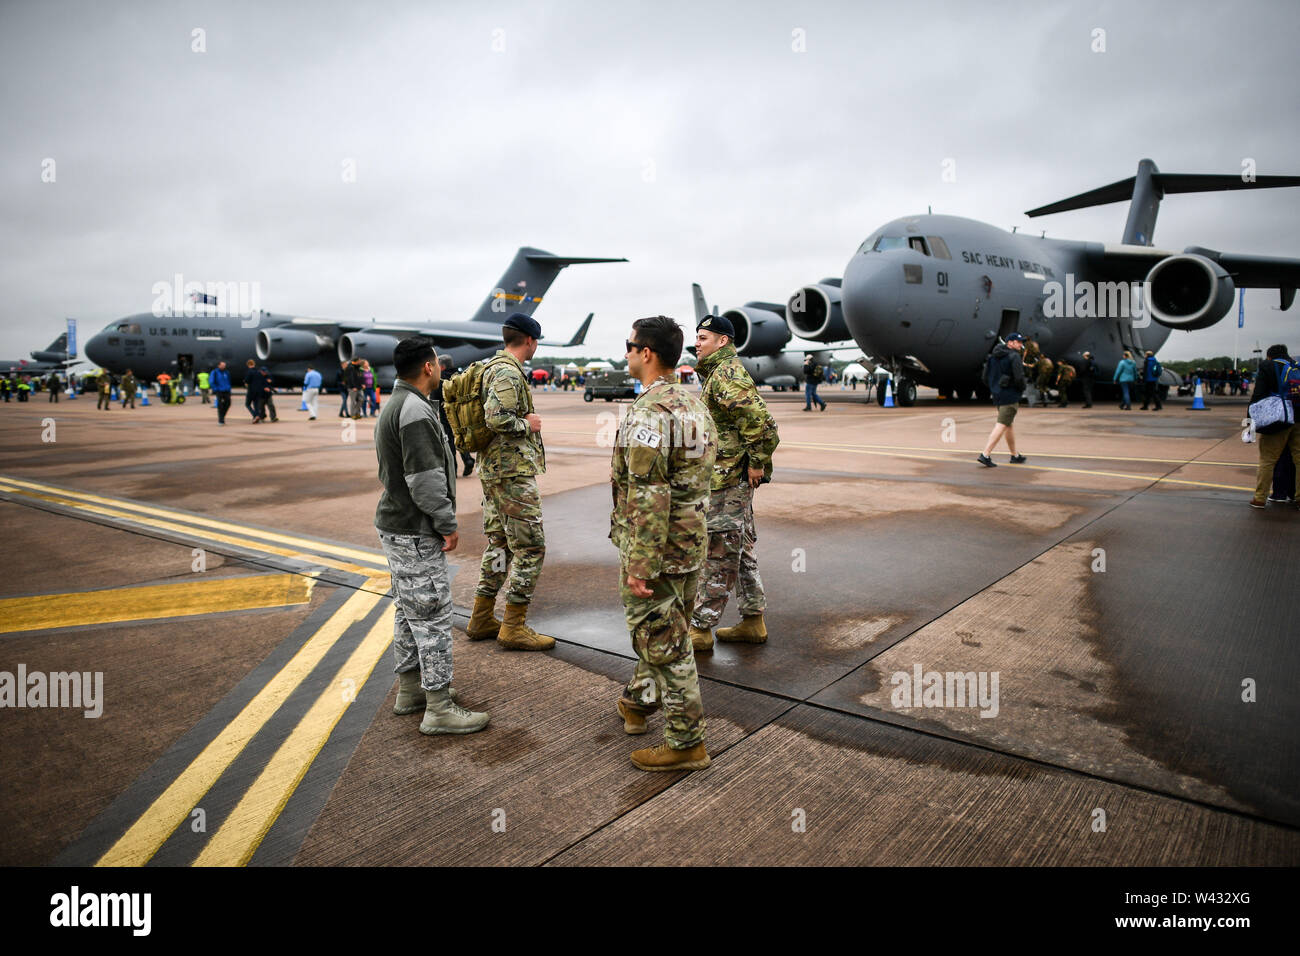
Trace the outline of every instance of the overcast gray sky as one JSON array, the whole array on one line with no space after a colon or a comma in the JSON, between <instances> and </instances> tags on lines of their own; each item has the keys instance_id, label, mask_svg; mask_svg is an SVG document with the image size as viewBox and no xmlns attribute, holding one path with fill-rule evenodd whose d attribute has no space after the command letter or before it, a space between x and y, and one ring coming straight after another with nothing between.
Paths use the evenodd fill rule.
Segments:
<instances>
[{"instance_id":1,"label":"overcast gray sky","mask_svg":"<svg viewBox=\"0 0 1300 956\"><path fill-rule=\"evenodd\" d=\"M116 316L150 309L153 284L181 273L186 280L259 282L263 308L306 315L402 321L469 318L520 244L564 255L627 256L628 264L572 267L561 274L537 314L549 337L566 338L589 310L598 313L585 352L619 355L631 319L662 312L690 320L692 280L724 308L755 298L782 301L800 284L840 274L861 239L887 220L927 209L1066 238L1119 241L1127 203L1027 220L1024 210L1132 175L1143 156L1168 172L1238 173L1250 157L1261 174L1300 174L1297 121L1299 5L1292 3L474 3L12 2L0 7L0 280L0 358L46 346L76 316L82 342ZM1171 196L1162 205L1154 243L1300 257L1300 189ZM1278 313L1275 293L1249 291L1241 351L1277 340L1300 344L1300 306ZM1233 317L1206 332L1174 333L1161 355L1174 358L1233 351ZM43 160L55 160L55 182L42 182ZM1105 29L1105 53L1093 52L1095 28ZM344 161L355 160L356 182L343 182ZM953 160L956 182L943 182L944 160ZM192 51L200 28L207 52Z\"/></svg>"}]
</instances>

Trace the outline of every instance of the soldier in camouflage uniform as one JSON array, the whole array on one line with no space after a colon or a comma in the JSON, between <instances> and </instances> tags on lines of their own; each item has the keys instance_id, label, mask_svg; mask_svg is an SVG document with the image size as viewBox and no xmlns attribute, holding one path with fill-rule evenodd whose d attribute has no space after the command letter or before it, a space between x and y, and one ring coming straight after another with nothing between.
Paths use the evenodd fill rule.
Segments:
<instances>
[{"instance_id":1,"label":"soldier in camouflage uniform","mask_svg":"<svg viewBox=\"0 0 1300 956\"><path fill-rule=\"evenodd\" d=\"M135 401L138 383L131 369L127 369L121 381L120 394L123 409L127 407L135 408Z\"/></svg>"},{"instance_id":2,"label":"soldier in camouflage uniform","mask_svg":"<svg viewBox=\"0 0 1300 956\"><path fill-rule=\"evenodd\" d=\"M1035 375L1035 386L1037 394L1036 407L1048 407L1048 390L1053 377L1054 363L1044 355L1039 357L1034 367Z\"/></svg>"},{"instance_id":3,"label":"soldier in camouflage uniform","mask_svg":"<svg viewBox=\"0 0 1300 956\"><path fill-rule=\"evenodd\" d=\"M423 710L421 734L471 733L485 728L490 715L460 708L452 686L452 601L445 553L458 547L458 533L455 512L455 457L429 396L441 378L436 354L430 340L418 337L401 341L394 350L394 364L398 377L389 400L385 402L374 432L380 479L384 489L376 509L375 525L389 564L394 602L394 653L399 682L394 714L403 715Z\"/></svg>"},{"instance_id":4,"label":"soldier in camouflage uniform","mask_svg":"<svg viewBox=\"0 0 1300 956\"><path fill-rule=\"evenodd\" d=\"M536 632L524 622L545 555L545 541L536 475L545 472L545 452L540 434L541 418L536 414L522 362L532 359L541 336L541 326L529 315L514 312L503 325L504 348L489 360L483 374L482 393L485 423L497 435L479 457L479 472L483 491L482 514L487 547L482 560L474 608L465 632L471 640L495 637L503 647L520 650L545 650L554 646L554 639ZM495 596L506 587L506 607L503 621L494 617Z\"/></svg>"},{"instance_id":5,"label":"soldier in camouflage uniform","mask_svg":"<svg viewBox=\"0 0 1300 956\"><path fill-rule=\"evenodd\" d=\"M741 364L732 341L734 326L724 317L706 316L697 328L697 373L702 383L702 397L716 427L718 450L712 478L708 518L709 537L707 562L701 578L691 626L691 639L697 651L712 650L714 630L724 611L730 592L736 589L742 621L734 627L717 629L718 640L763 643L768 636L764 621L765 597L754 553L756 534L752 502L754 489L772 477L772 455L779 441L776 425L748 373Z\"/></svg>"},{"instance_id":6,"label":"soldier in camouflage uniform","mask_svg":"<svg viewBox=\"0 0 1300 956\"><path fill-rule=\"evenodd\" d=\"M1058 391L1058 407L1068 407L1068 389L1076 377L1076 372L1073 366L1062 359L1058 364L1055 380L1055 384Z\"/></svg>"},{"instance_id":7,"label":"soldier in camouflage uniform","mask_svg":"<svg viewBox=\"0 0 1300 956\"><path fill-rule=\"evenodd\" d=\"M682 352L683 332L674 320L661 316L635 321L627 350L629 370L644 386L619 430L614 446L611 474L613 501L610 536L621 555L620 587L627 622L638 661L617 705L627 734L645 733L647 715L662 706L665 717L665 745L636 751L630 756L635 766L648 771L702 769L710 764L704 745L705 721L688 623L707 544L706 506L716 451L712 422L704 404L675 380L674 370Z\"/></svg>"}]
</instances>

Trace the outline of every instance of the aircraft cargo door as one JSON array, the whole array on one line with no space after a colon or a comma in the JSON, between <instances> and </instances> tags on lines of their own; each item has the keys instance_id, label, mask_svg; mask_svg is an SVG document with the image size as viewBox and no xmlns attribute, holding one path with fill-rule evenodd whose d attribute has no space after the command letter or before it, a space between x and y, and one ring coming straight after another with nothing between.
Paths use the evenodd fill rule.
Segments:
<instances>
[{"instance_id":1,"label":"aircraft cargo door","mask_svg":"<svg viewBox=\"0 0 1300 956\"><path fill-rule=\"evenodd\" d=\"M1013 309L1003 309L998 334L1000 340L1005 341L1007 336L1018 330L1020 315L1019 310Z\"/></svg>"}]
</instances>

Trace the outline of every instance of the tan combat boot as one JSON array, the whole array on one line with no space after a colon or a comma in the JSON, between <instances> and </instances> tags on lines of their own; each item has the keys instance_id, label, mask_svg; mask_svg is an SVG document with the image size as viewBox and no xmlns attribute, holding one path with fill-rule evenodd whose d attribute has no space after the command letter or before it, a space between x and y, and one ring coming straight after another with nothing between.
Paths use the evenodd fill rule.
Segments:
<instances>
[{"instance_id":1,"label":"tan combat boot","mask_svg":"<svg viewBox=\"0 0 1300 956\"><path fill-rule=\"evenodd\" d=\"M480 731L489 723L489 714L485 712L473 712L459 706L451 697L449 687L436 691L425 691L426 701L426 710L419 728L420 733L428 735L445 734L465 734Z\"/></svg>"},{"instance_id":2,"label":"tan combat boot","mask_svg":"<svg viewBox=\"0 0 1300 956\"><path fill-rule=\"evenodd\" d=\"M724 642L764 643L768 637L763 615L761 612L755 615L744 616L739 624L733 627L719 628L716 633L717 639Z\"/></svg>"},{"instance_id":3,"label":"tan combat boot","mask_svg":"<svg viewBox=\"0 0 1300 956\"><path fill-rule=\"evenodd\" d=\"M476 595L472 614L466 626L465 632L470 641L497 638L502 622L494 616L495 599Z\"/></svg>"},{"instance_id":4,"label":"tan combat boot","mask_svg":"<svg viewBox=\"0 0 1300 956\"><path fill-rule=\"evenodd\" d=\"M398 690L393 711L395 715L406 715L426 709L426 699L424 690L420 687L420 672L417 668L410 671L398 673ZM456 691L454 687L449 687L448 692L452 699L456 700Z\"/></svg>"},{"instance_id":5,"label":"tan combat boot","mask_svg":"<svg viewBox=\"0 0 1300 956\"><path fill-rule=\"evenodd\" d=\"M522 650L548 650L555 646L554 638L540 634L527 625L525 621L528 605L507 603L504 618L497 639L498 643L507 649Z\"/></svg>"},{"instance_id":6,"label":"tan combat boot","mask_svg":"<svg viewBox=\"0 0 1300 956\"><path fill-rule=\"evenodd\" d=\"M643 770L654 771L695 770L707 768L711 763L702 741L691 748L681 750L673 749L666 744L651 748L634 751L630 756L634 765Z\"/></svg>"},{"instance_id":7,"label":"tan combat boot","mask_svg":"<svg viewBox=\"0 0 1300 956\"><path fill-rule=\"evenodd\" d=\"M624 722L625 734L634 735L644 734L647 730L646 715L641 712L630 707L621 697L617 703L617 710Z\"/></svg>"},{"instance_id":8,"label":"tan combat boot","mask_svg":"<svg viewBox=\"0 0 1300 956\"><path fill-rule=\"evenodd\" d=\"M714 639L712 631L708 629L695 628L692 624L689 629L689 633L692 644L695 651L699 652L712 650L714 645Z\"/></svg>"}]
</instances>

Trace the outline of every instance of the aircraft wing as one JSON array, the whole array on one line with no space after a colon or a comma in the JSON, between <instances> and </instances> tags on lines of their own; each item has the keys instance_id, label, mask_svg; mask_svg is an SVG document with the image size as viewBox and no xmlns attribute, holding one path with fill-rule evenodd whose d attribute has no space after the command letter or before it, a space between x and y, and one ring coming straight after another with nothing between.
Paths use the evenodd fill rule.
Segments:
<instances>
[{"instance_id":1,"label":"aircraft wing","mask_svg":"<svg viewBox=\"0 0 1300 956\"><path fill-rule=\"evenodd\" d=\"M397 324L339 323L339 328L344 331L373 332L381 334L396 333L407 333L429 337L439 344L450 342L458 343L465 342L501 345L501 329L487 326L484 331L470 330L463 328L441 328L430 326ZM553 345L552 347L574 347L584 344L586 335L595 314L590 312L572 338L566 343Z\"/></svg>"},{"instance_id":2,"label":"aircraft wing","mask_svg":"<svg viewBox=\"0 0 1300 956\"><path fill-rule=\"evenodd\" d=\"M414 325L367 324L348 331L373 332L383 334L395 332L403 332L430 337L435 340L494 343L499 344L503 339L499 328L489 328L482 332L459 329L441 329L434 327Z\"/></svg>"},{"instance_id":3,"label":"aircraft wing","mask_svg":"<svg viewBox=\"0 0 1300 956\"><path fill-rule=\"evenodd\" d=\"M1300 259L1239 254L1223 253L1205 248L1192 246L1185 249L1184 253L1203 256L1216 262L1232 276L1233 282L1238 288L1278 288L1285 296L1288 289L1293 296L1295 289L1300 287Z\"/></svg>"},{"instance_id":4,"label":"aircraft wing","mask_svg":"<svg viewBox=\"0 0 1300 956\"><path fill-rule=\"evenodd\" d=\"M1271 288L1279 290L1282 310L1289 308L1300 285L1300 259L1228 253L1190 245L1181 254L1200 256L1216 263L1231 276L1234 286L1238 288ZM1100 276L1112 281L1143 281L1154 266L1165 258L1179 254L1173 251L1131 244L1090 244L1089 253L1090 262Z\"/></svg>"}]
</instances>

